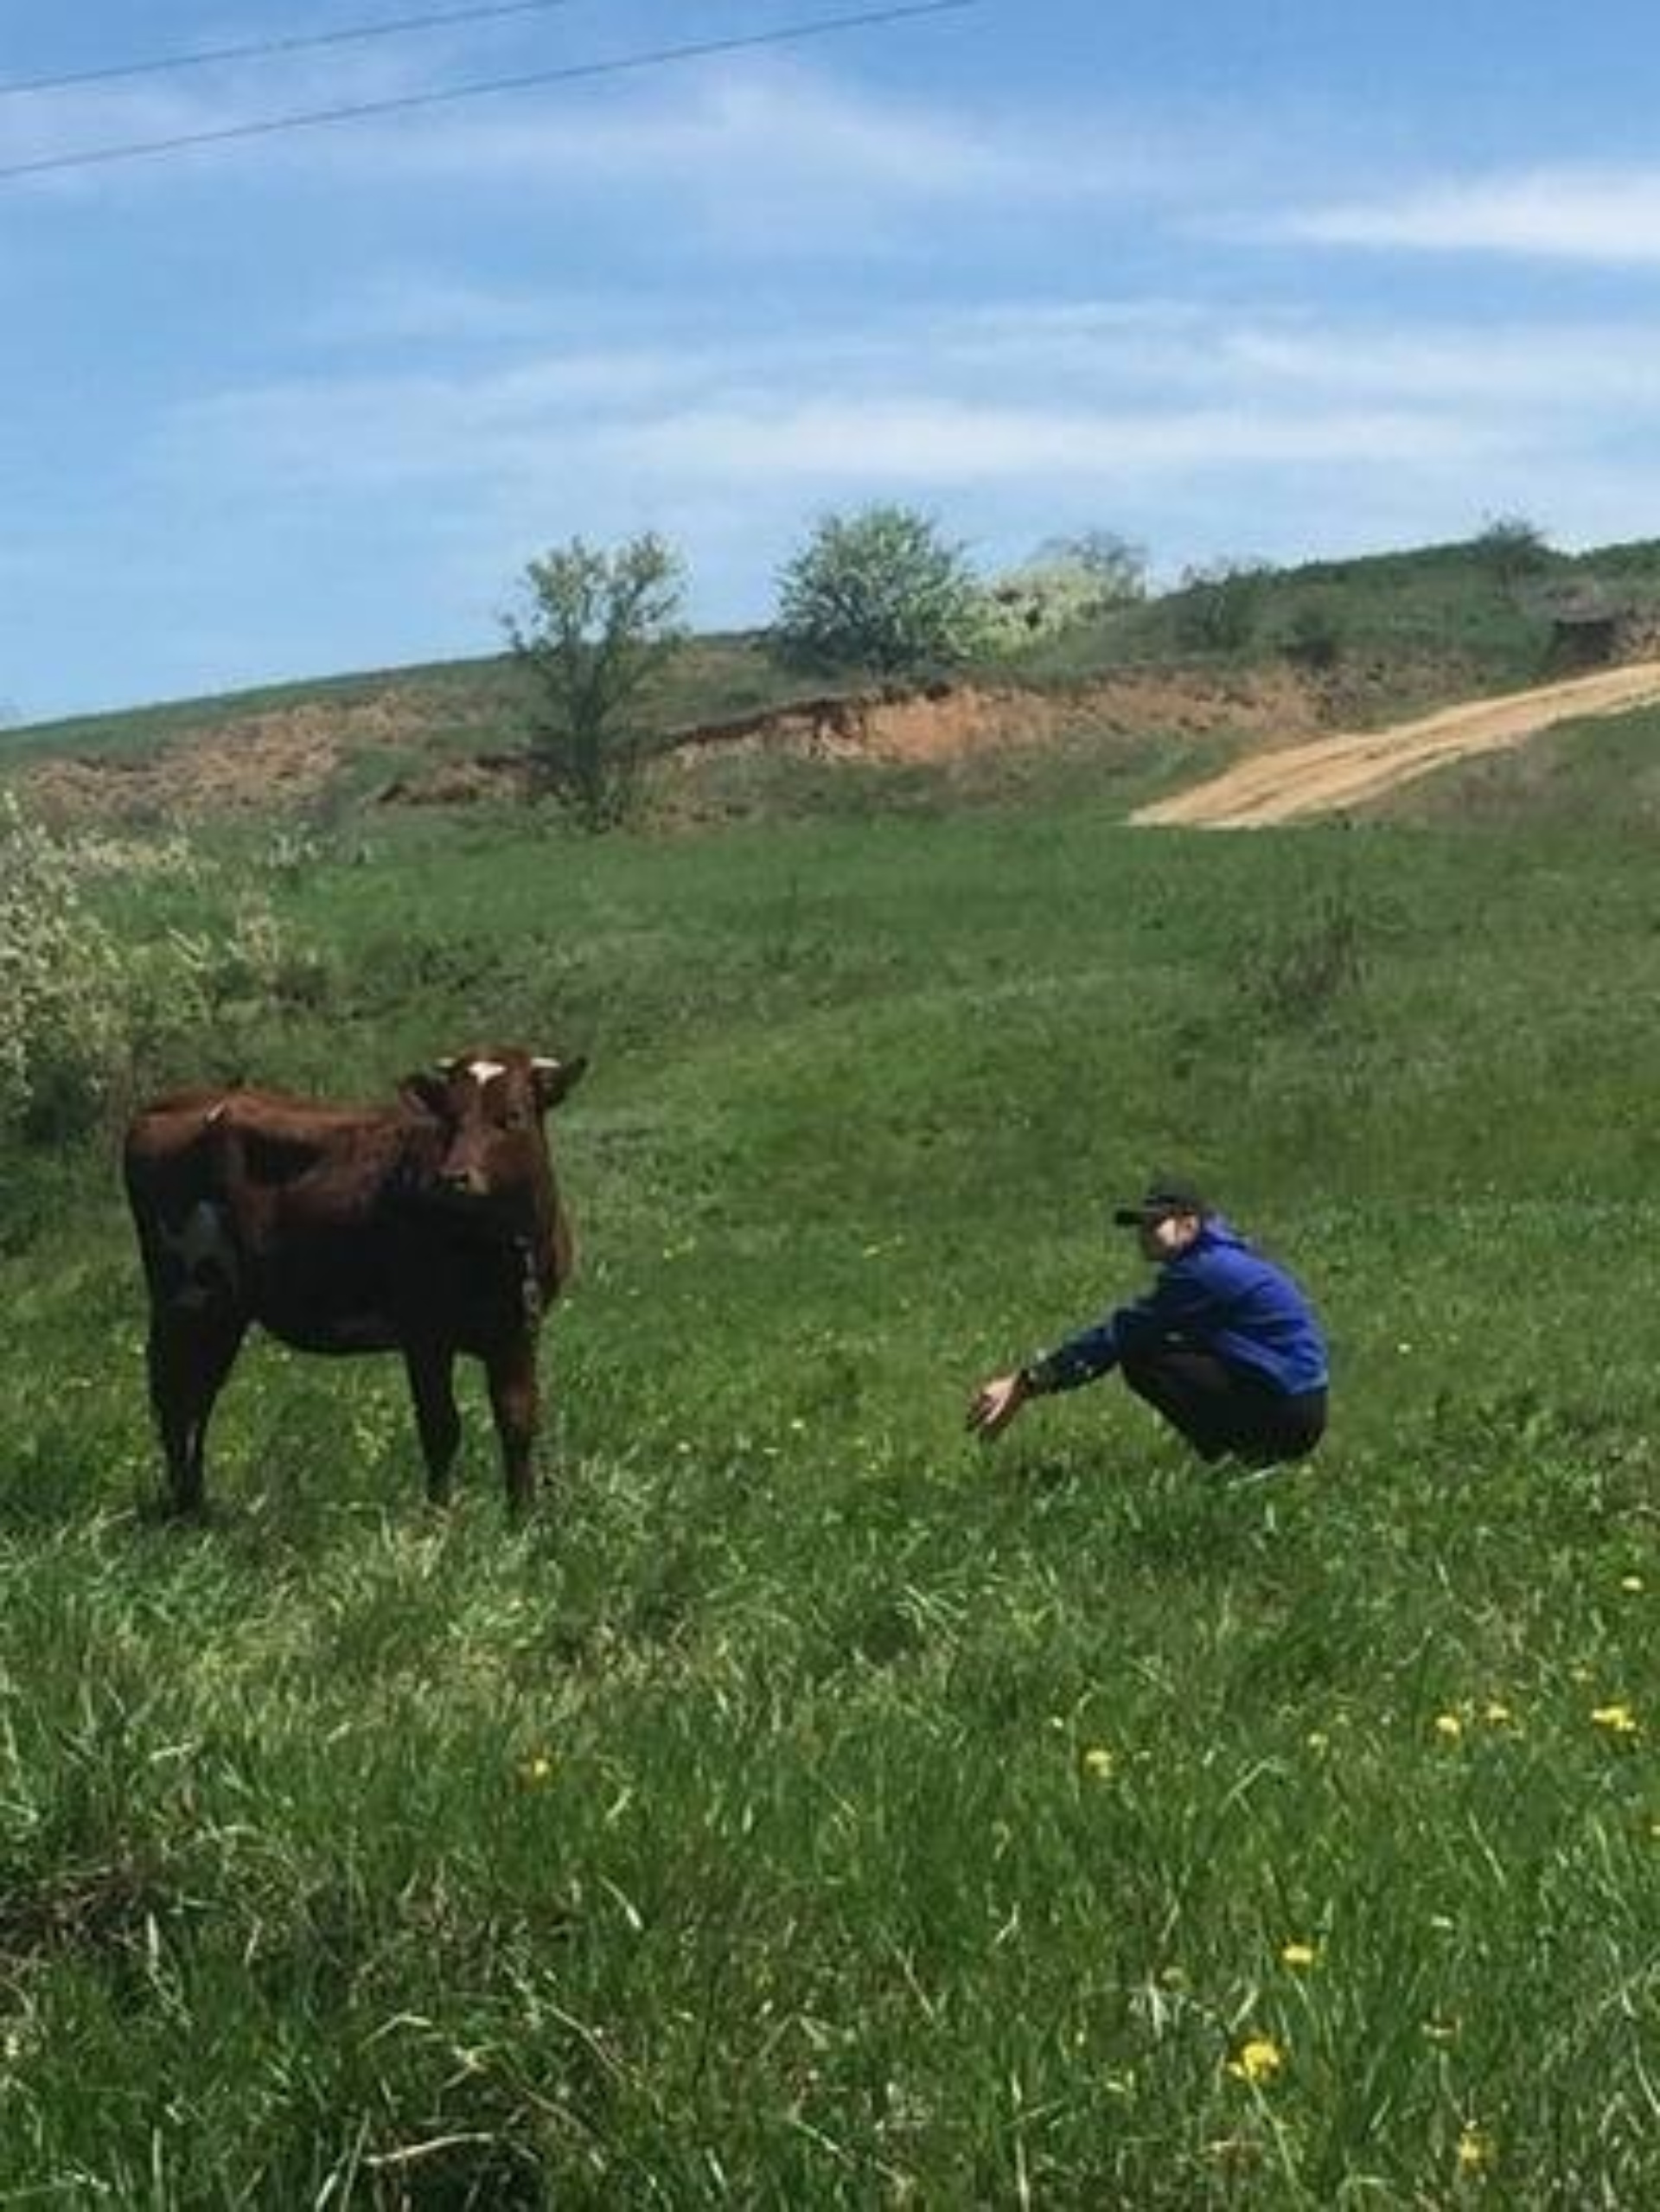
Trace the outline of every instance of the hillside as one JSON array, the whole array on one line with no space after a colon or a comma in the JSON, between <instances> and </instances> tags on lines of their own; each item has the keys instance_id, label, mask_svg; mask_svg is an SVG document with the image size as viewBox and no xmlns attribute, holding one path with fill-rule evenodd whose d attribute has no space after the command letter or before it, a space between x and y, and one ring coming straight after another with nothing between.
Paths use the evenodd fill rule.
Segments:
<instances>
[{"instance_id":1,"label":"hillside","mask_svg":"<svg viewBox=\"0 0 1660 2212\"><path fill-rule=\"evenodd\" d=\"M645 711L650 735L668 765L655 796L667 821L816 809L871 798L858 773L886 770L902 802L929 792L955 801L1077 783L1144 804L1198 769L1280 742L1381 725L1536 682L1550 663L1554 615L1577 603L1660 606L1660 547L1625 545L1571 558L1542 552L1515 574L1487 540L1222 579L1171 591L897 702L873 693L854 675L808 680L774 661L761 636L706 636L686 650ZM0 736L0 773L55 817L156 820L224 814L338 816L369 803L454 804L518 794L524 698L512 664L499 657L331 679L16 730Z\"/></svg>"}]
</instances>

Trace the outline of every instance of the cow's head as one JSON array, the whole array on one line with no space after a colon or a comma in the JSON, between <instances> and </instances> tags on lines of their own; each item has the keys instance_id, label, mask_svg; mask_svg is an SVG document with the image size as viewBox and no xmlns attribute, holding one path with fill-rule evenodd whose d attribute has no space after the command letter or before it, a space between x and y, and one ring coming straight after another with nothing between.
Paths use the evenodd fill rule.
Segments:
<instances>
[{"instance_id":1,"label":"cow's head","mask_svg":"<svg viewBox=\"0 0 1660 2212\"><path fill-rule=\"evenodd\" d=\"M476 1051L446 1059L406 1079L399 1091L405 1101L439 1122L443 1147L435 1172L436 1187L444 1198L463 1206L508 1204L547 1185L551 1166L541 1119L578 1081L587 1063L580 1057L563 1061L510 1048Z\"/></svg>"}]
</instances>

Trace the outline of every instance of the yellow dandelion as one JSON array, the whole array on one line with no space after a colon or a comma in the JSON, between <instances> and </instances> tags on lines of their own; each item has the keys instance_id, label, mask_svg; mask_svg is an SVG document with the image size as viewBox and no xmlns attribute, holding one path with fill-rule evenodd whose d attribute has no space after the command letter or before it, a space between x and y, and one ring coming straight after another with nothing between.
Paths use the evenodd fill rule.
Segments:
<instances>
[{"instance_id":1,"label":"yellow dandelion","mask_svg":"<svg viewBox=\"0 0 1660 2212\"><path fill-rule=\"evenodd\" d=\"M1095 1746L1087 1749L1082 1755L1082 1766L1087 1773L1096 1779L1104 1780L1110 1776L1114 1770L1115 1763L1114 1754L1106 1747Z\"/></svg>"},{"instance_id":2,"label":"yellow dandelion","mask_svg":"<svg viewBox=\"0 0 1660 2212\"><path fill-rule=\"evenodd\" d=\"M1621 1590L1628 1594L1640 1594L1645 1587L1644 1578L1638 1574L1627 1574L1621 1578L1619 1585Z\"/></svg>"},{"instance_id":3,"label":"yellow dandelion","mask_svg":"<svg viewBox=\"0 0 1660 2212\"><path fill-rule=\"evenodd\" d=\"M1291 1940L1283 1945L1280 1954L1282 1963L1294 1970L1304 1970L1311 1967L1317 1962L1318 1953L1316 1947L1303 1940Z\"/></svg>"},{"instance_id":4,"label":"yellow dandelion","mask_svg":"<svg viewBox=\"0 0 1660 2212\"><path fill-rule=\"evenodd\" d=\"M1457 1713L1447 1711L1436 1716L1433 1723L1435 1732L1446 1741L1455 1742L1463 1736L1464 1723Z\"/></svg>"},{"instance_id":5,"label":"yellow dandelion","mask_svg":"<svg viewBox=\"0 0 1660 2212\"><path fill-rule=\"evenodd\" d=\"M1236 2055L1226 2063L1229 2075L1254 2086L1260 2086L1273 2080L1282 2070L1285 2062L1283 2051L1273 2040L1265 2036L1248 2038L1242 2046Z\"/></svg>"},{"instance_id":6,"label":"yellow dandelion","mask_svg":"<svg viewBox=\"0 0 1660 2212\"><path fill-rule=\"evenodd\" d=\"M528 1787L538 1787L550 1780L553 1772L553 1761L547 1754L538 1754L526 1760L520 1769L521 1780Z\"/></svg>"},{"instance_id":7,"label":"yellow dandelion","mask_svg":"<svg viewBox=\"0 0 1660 2212\"><path fill-rule=\"evenodd\" d=\"M1459 2169L1465 2173L1479 2173L1491 2165L1493 2159L1493 2147L1491 2138L1483 2129L1474 2125L1467 2125L1462 2129L1458 2141L1456 2155Z\"/></svg>"},{"instance_id":8,"label":"yellow dandelion","mask_svg":"<svg viewBox=\"0 0 1660 2212\"><path fill-rule=\"evenodd\" d=\"M1628 1703L1617 1701L1593 1709L1589 1716L1593 1724L1612 1734L1620 1735L1631 1735L1638 1732L1640 1724Z\"/></svg>"}]
</instances>

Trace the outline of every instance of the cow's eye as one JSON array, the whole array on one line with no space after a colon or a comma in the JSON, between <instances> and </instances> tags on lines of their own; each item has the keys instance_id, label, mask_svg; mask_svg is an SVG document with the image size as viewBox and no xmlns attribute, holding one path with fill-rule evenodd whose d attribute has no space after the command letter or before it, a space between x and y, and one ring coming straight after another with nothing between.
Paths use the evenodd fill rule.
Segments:
<instances>
[{"instance_id":1,"label":"cow's eye","mask_svg":"<svg viewBox=\"0 0 1660 2212\"><path fill-rule=\"evenodd\" d=\"M515 1107L508 1109L504 1118L504 1126L510 1130L520 1130L528 1125L528 1116L522 1108Z\"/></svg>"}]
</instances>

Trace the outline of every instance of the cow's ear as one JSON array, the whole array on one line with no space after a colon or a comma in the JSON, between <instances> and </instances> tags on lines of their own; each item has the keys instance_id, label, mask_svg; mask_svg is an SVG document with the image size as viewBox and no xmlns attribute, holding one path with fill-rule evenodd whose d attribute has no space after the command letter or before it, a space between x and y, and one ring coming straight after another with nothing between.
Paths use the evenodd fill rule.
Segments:
<instances>
[{"instance_id":1,"label":"cow's ear","mask_svg":"<svg viewBox=\"0 0 1660 2212\"><path fill-rule=\"evenodd\" d=\"M585 1056L577 1056L566 1061L540 1057L533 1059L532 1064L538 1109L545 1112L561 1101L580 1079L587 1065Z\"/></svg>"},{"instance_id":2,"label":"cow's ear","mask_svg":"<svg viewBox=\"0 0 1660 2212\"><path fill-rule=\"evenodd\" d=\"M445 1074L431 1070L422 1070L406 1077L399 1084L399 1096L406 1103L418 1110L441 1118L445 1115L450 1083Z\"/></svg>"}]
</instances>

